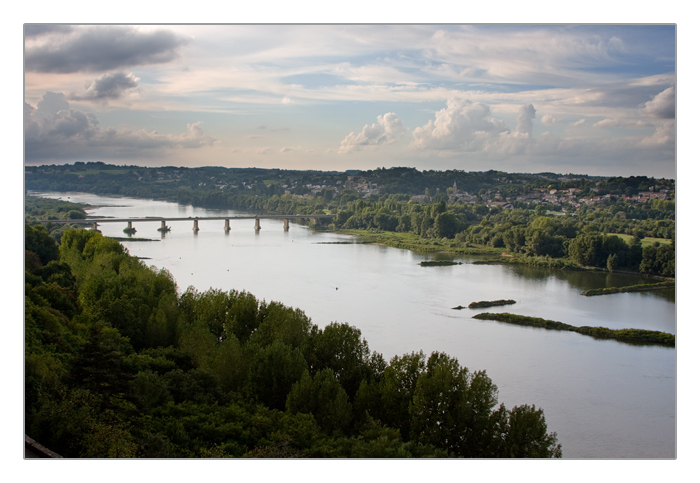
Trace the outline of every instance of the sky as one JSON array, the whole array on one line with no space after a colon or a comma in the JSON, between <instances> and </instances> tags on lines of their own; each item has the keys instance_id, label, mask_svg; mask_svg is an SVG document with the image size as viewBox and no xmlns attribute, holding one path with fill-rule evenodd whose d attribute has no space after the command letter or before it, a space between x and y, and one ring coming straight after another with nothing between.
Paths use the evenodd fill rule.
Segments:
<instances>
[{"instance_id":1,"label":"sky","mask_svg":"<svg viewBox=\"0 0 700 483\"><path fill-rule=\"evenodd\" d=\"M401 166L440 170L531 172L547 171L610 176L644 175L676 179L676 25L617 24L319 24L79 25L24 24L24 152L26 165L100 161L115 164L154 166L210 166L337 170Z\"/></svg>"}]
</instances>

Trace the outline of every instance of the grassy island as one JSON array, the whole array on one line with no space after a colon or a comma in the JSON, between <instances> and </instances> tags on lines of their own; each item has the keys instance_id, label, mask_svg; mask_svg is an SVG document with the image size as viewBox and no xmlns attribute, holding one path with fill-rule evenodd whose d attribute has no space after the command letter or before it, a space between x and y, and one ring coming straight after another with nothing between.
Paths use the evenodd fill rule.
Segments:
<instances>
[{"instance_id":1,"label":"grassy island","mask_svg":"<svg viewBox=\"0 0 700 483\"><path fill-rule=\"evenodd\" d=\"M666 281L650 284L641 284L629 286L592 289L582 292L581 295L588 296L634 292L640 292L654 290L667 289L675 287L675 281Z\"/></svg>"},{"instance_id":2,"label":"grassy island","mask_svg":"<svg viewBox=\"0 0 700 483\"><path fill-rule=\"evenodd\" d=\"M458 265L462 265L462 262L446 261L423 261L418 264L421 266L447 266Z\"/></svg>"},{"instance_id":3,"label":"grassy island","mask_svg":"<svg viewBox=\"0 0 700 483\"><path fill-rule=\"evenodd\" d=\"M474 302L470 303L468 307L473 309L476 308L484 308L496 306L499 306L515 304L517 301L509 299L507 300L484 301Z\"/></svg>"},{"instance_id":4,"label":"grassy island","mask_svg":"<svg viewBox=\"0 0 700 483\"><path fill-rule=\"evenodd\" d=\"M483 320L491 320L519 325L543 328L550 330L572 331L599 339L612 339L622 342L634 344L651 344L675 347L675 335L663 332L638 329L612 329L601 327L592 327L586 326L578 327L560 322L533 317L524 316L508 313L479 313L472 318Z\"/></svg>"}]
</instances>

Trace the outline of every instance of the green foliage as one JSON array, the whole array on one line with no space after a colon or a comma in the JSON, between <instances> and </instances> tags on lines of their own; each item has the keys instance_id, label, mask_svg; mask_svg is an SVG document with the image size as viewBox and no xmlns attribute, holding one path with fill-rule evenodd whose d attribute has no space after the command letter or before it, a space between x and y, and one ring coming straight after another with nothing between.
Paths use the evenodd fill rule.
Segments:
<instances>
[{"instance_id":1,"label":"green foliage","mask_svg":"<svg viewBox=\"0 0 700 483\"><path fill-rule=\"evenodd\" d=\"M362 336L359 329L344 323L332 322L321 331L312 332L312 348L308 356L309 363L313 374L324 367L332 370L335 376L350 397L354 397L362 380L378 377L371 362L373 357L366 341ZM375 365L381 366L375 369L383 370L382 361L378 360ZM379 358L378 354L375 359Z\"/></svg>"},{"instance_id":2,"label":"green foliage","mask_svg":"<svg viewBox=\"0 0 700 483\"><path fill-rule=\"evenodd\" d=\"M25 224L25 251L33 253L38 257L41 264L46 264L50 261L58 259L59 251L58 246L53 239L49 237L47 230L42 226L32 226Z\"/></svg>"},{"instance_id":3,"label":"green foliage","mask_svg":"<svg viewBox=\"0 0 700 483\"><path fill-rule=\"evenodd\" d=\"M287 398L286 405L287 410L293 414L300 413L312 414L322 430L331 435L335 431L345 432L351 423L352 409L346 392L330 368L326 368L316 373L312 378L307 371L302 376L300 380L293 385Z\"/></svg>"},{"instance_id":4,"label":"green foliage","mask_svg":"<svg viewBox=\"0 0 700 483\"><path fill-rule=\"evenodd\" d=\"M27 229L36 252L26 257L25 288L25 433L63 456L87 458L96 457L337 457L387 458L393 457L500 456L494 441L508 437L508 411L495 412L496 389L484 373L471 373L445 354L433 354L427 361L421 352L393 358L389 366L377 352L371 352L359 329L343 323L332 323L321 330L301 311L275 302L266 303L245 292L210 290L202 293L190 288L179 296L172 277L131 257L118 242L86 230L66 230L58 250L53 239L40 229ZM523 423L517 445L545 451L526 450L527 455L540 456L557 443L555 437L546 434L543 418ZM36 253L52 253L42 260ZM436 205L436 213L448 207Z\"/></svg>"},{"instance_id":5,"label":"green foliage","mask_svg":"<svg viewBox=\"0 0 700 483\"><path fill-rule=\"evenodd\" d=\"M530 405L520 405L510 410L507 416L504 436L500 442L500 454L505 457L516 458L549 458L562 456L561 445L556 442L556 433L548 434L547 428L542 410Z\"/></svg>"},{"instance_id":6,"label":"green foliage","mask_svg":"<svg viewBox=\"0 0 700 483\"><path fill-rule=\"evenodd\" d=\"M293 384L297 382L307 370L307 363L299 349L294 349L280 340L276 340L271 344L257 351L251 363L250 372L250 380L251 390L263 404L271 408L284 410L288 395Z\"/></svg>"}]
</instances>

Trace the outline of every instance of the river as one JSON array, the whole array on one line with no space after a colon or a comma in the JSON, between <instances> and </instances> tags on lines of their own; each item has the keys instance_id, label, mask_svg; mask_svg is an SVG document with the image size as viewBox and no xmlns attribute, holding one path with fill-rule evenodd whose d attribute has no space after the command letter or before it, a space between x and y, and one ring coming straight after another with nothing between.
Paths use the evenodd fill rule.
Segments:
<instances>
[{"instance_id":1,"label":"river","mask_svg":"<svg viewBox=\"0 0 700 483\"><path fill-rule=\"evenodd\" d=\"M557 432L565 458L674 458L676 454L676 349L653 346L638 346L592 338L575 333L550 331L470 318L481 310L452 310L456 306L482 300L515 299L517 304L488 310L540 317L577 325L636 328L676 333L675 290L586 297L579 295L584 289L645 283L643 278L630 275L552 270L521 266L471 264L469 258L417 254L407 250L359 243L353 237L332 233L317 233L308 227L293 223L285 233L282 220L262 220L260 233L254 231L253 220L231 221L231 233L225 234L222 221L199 221L200 232L194 234L191 221L169 222L171 233L159 234L160 222L135 223L136 237L150 238L155 241L123 241L130 254L143 258L145 263L171 271L181 292L191 285L203 292L209 288L245 290L260 298L302 309L320 328L333 321L346 322L359 328L372 350L382 353L386 359L414 351L445 351L471 370L485 370L499 389L499 400L509 408L523 403L543 407L549 430ZM152 200L107 197L83 193L29 193L93 205L88 214L101 217L196 217L246 214L230 210L212 210ZM102 223L99 228L104 235L125 237L123 223ZM419 261L441 258L464 262L460 265L421 267Z\"/></svg>"}]
</instances>

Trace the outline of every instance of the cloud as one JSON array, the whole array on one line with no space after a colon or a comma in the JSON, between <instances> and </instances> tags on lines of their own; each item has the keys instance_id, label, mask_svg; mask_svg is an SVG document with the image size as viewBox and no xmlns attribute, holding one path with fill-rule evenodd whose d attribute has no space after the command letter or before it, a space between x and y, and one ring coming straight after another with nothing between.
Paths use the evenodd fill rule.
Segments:
<instances>
[{"instance_id":1,"label":"cloud","mask_svg":"<svg viewBox=\"0 0 700 483\"><path fill-rule=\"evenodd\" d=\"M546 114L542 116L541 120L542 124L547 125L553 125L557 123L559 121L553 115L549 114Z\"/></svg>"},{"instance_id":2,"label":"cloud","mask_svg":"<svg viewBox=\"0 0 700 483\"><path fill-rule=\"evenodd\" d=\"M64 94L48 91L37 104L36 117L44 118L64 110L68 110L70 106L68 102L65 98Z\"/></svg>"},{"instance_id":3,"label":"cloud","mask_svg":"<svg viewBox=\"0 0 700 483\"><path fill-rule=\"evenodd\" d=\"M669 87L657 95L651 100L645 103L644 107L642 109L643 113L654 118L667 119L675 119L676 110L675 109L676 98L675 93L675 87Z\"/></svg>"},{"instance_id":4,"label":"cloud","mask_svg":"<svg viewBox=\"0 0 700 483\"><path fill-rule=\"evenodd\" d=\"M137 88L140 79L132 73L127 74L119 72L118 73L106 74L88 84L84 94L72 94L69 98L77 100L86 100L102 102L112 99L112 100L121 98L126 91Z\"/></svg>"},{"instance_id":5,"label":"cloud","mask_svg":"<svg viewBox=\"0 0 700 483\"><path fill-rule=\"evenodd\" d=\"M38 28L30 29L30 35L25 38L25 70L32 72L56 73L93 72L107 71L132 66L165 63L176 58L178 49L189 41L185 38L167 30L143 31L134 27L108 26L96 27L61 29L44 29Z\"/></svg>"},{"instance_id":6,"label":"cloud","mask_svg":"<svg viewBox=\"0 0 700 483\"><path fill-rule=\"evenodd\" d=\"M533 124L532 120L535 118L536 111L533 105L529 104L530 105L522 106L518 115L517 121L516 132L532 136Z\"/></svg>"},{"instance_id":7,"label":"cloud","mask_svg":"<svg viewBox=\"0 0 700 483\"><path fill-rule=\"evenodd\" d=\"M594 124L593 126L598 128L611 127L616 127L620 126L620 121L616 119L606 118Z\"/></svg>"},{"instance_id":8,"label":"cloud","mask_svg":"<svg viewBox=\"0 0 700 483\"><path fill-rule=\"evenodd\" d=\"M36 38L56 33L61 34L67 34L73 31L73 27L69 25L62 25L40 24L35 25L24 25L24 32L25 38Z\"/></svg>"},{"instance_id":9,"label":"cloud","mask_svg":"<svg viewBox=\"0 0 700 483\"><path fill-rule=\"evenodd\" d=\"M140 130L119 130L113 127L102 128L96 115L71 108L63 93L47 92L37 104L36 109L25 102L25 159L29 162L40 162L52 159L74 159L107 158L114 156L134 155L145 156L164 154L166 150L182 148L199 148L215 144L218 140L204 133L200 122L189 123L185 132L178 134L161 134L155 131Z\"/></svg>"},{"instance_id":10,"label":"cloud","mask_svg":"<svg viewBox=\"0 0 700 483\"><path fill-rule=\"evenodd\" d=\"M441 28L435 31L430 39L424 43L427 53L434 62L446 63L463 76L484 81L497 82L503 81L519 83L557 86L579 84L584 80L592 80L606 77L606 73L590 72L589 68L612 65L630 48L619 36L602 36L593 30L582 27L545 27L515 28L511 26L465 26L458 29Z\"/></svg>"},{"instance_id":11,"label":"cloud","mask_svg":"<svg viewBox=\"0 0 700 483\"><path fill-rule=\"evenodd\" d=\"M641 144L645 146L669 146L675 149L676 139L676 125L675 120L664 120L656 129L654 133L651 135L642 139Z\"/></svg>"},{"instance_id":12,"label":"cloud","mask_svg":"<svg viewBox=\"0 0 700 483\"><path fill-rule=\"evenodd\" d=\"M416 128L413 132L413 141L411 146L417 149L464 149L473 150L480 149L491 140L498 137L500 133L507 132L508 128L502 121L492 118L489 106L482 103L474 103L467 99L453 98L447 101L447 106L436 113L435 120L431 120L423 126Z\"/></svg>"},{"instance_id":13,"label":"cloud","mask_svg":"<svg viewBox=\"0 0 700 483\"><path fill-rule=\"evenodd\" d=\"M392 112L377 116L378 123L369 124L364 126L360 133L351 132L342 140L338 153L348 153L358 149L362 146L389 144L396 142L405 132L402 122L395 113Z\"/></svg>"}]
</instances>

